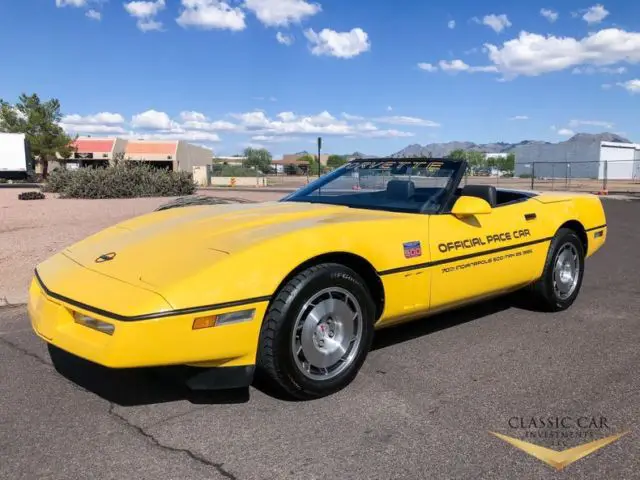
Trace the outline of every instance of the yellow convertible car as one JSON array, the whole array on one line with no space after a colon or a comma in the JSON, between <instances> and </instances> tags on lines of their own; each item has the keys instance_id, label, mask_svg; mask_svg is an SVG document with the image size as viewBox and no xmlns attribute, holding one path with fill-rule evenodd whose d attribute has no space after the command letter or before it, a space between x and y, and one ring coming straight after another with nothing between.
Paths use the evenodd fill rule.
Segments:
<instances>
[{"instance_id":1,"label":"yellow convertible car","mask_svg":"<svg viewBox=\"0 0 640 480\"><path fill-rule=\"evenodd\" d=\"M528 292L543 311L567 309L577 298L585 273L585 260L601 248L608 232L600 198L589 194L508 190L482 185L460 186L468 164L448 159L356 159L274 203L187 206L159 210L117 224L64 249L37 266L30 290L28 308L34 332L55 348L111 368L174 366L200 367L188 384L193 388L231 388L249 385L258 371L295 398L309 399L328 395L348 385L357 374L371 346L374 330L412 320L427 321L428 315L517 290Z\"/></svg>"}]
</instances>

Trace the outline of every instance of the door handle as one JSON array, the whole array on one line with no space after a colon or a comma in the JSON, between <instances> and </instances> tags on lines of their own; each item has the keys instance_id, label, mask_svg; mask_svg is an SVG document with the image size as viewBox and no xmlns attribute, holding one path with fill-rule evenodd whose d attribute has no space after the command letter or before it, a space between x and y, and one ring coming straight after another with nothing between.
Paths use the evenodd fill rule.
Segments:
<instances>
[{"instance_id":1,"label":"door handle","mask_svg":"<svg viewBox=\"0 0 640 480\"><path fill-rule=\"evenodd\" d=\"M526 213L524 216L526 221L534 220L538 217L537 216L535 213Z\"/></svg>"}]
</instances>

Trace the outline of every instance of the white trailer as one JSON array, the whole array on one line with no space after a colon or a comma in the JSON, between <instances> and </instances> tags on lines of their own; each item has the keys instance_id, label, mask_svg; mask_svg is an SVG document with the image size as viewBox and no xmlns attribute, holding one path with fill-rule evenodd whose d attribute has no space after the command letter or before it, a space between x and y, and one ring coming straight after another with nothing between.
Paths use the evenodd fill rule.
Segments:
<instances>
[{"instance_id":1,"label":"white trailer","mask_svg":"<svg viewBox=\"0 0 640 480\"><path fill-rule=\"evenodd\" d=\"M613 180L640 180L640 144L609 142L601 142L600 151L600 158L599 179L605 178L605 163L606 165L606 178Z\"/></svg>"},{"instance_id":2,"label":"white trailer","mask_svg":"<svg viewBox=\"0 0 640 480\"><path fill-rule=\"evenodd\" d=\"M25 178L31 171L31 163L29 145L25 134L19 133L0 133L0 178Z\"/></svg>"}]
</instances>

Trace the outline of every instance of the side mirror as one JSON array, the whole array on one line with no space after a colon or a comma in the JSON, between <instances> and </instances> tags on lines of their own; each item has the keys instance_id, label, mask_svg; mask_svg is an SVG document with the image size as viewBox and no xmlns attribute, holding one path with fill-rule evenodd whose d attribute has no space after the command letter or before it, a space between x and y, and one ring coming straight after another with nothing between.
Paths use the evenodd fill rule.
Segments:
<instances>
[{"instance_id":1,"label":"side mirror","mask_svg":"<svg viewBox=\"0 0 640 480\"><path fill-rule=\"evenodd\" d=\"M454 215L462 217L463 216L470 216L482 214L489 214L492 210L491 205L485 200L478 197L468 196L462 196L457 199L454 205L451 212Z\"/></svg>"}]
</instances>

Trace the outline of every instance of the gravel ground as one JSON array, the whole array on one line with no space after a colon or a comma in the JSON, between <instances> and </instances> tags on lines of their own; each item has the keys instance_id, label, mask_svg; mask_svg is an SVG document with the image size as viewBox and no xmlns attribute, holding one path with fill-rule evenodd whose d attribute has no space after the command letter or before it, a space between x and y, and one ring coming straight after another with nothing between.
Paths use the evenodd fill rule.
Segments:
<instances>
[{"instance_id":1,"label":"gravel ground","mask_svg":"<svg viewBox=\"0 0 640 480\"><path fill-rule=\"evenodd\" d=\"M34 267L49 256L71 244L116 223L151 211L174 197L96 200L70 199L59 199L53 194L47 194L46 200L26 201L18 200L18 194L26 190L12 188L0 190L0 304L7 303L13 304L25 302L28 287ZM241 198L253 201L277 200L286 194L273 192L259 192L209 191L201 190L197 194L226 198Z\"/></svg>"},{"instance_id":2,"label":"gravel ground","mask_svg":"<svg viewBox=\"0 0 640 480\"><path fill-rule=\"evenodd\" d=\"M493 301L378 333L373 349L355 381L338 394L313 402L289 402L276 398L260 385L237 391L195 395L164 377L141 370L110 371L71 357L50 356L45 345L31 330L24 306L0 309L0 479L143 479L298 480L331 479L359 480L420 479L640 479L640 378L639 361L640 257L637 253L640 225L637 221L640 202L604 201L610 227L606 246L588 261L581 294L571 309L555 314L536 313L505 301ZM560 450L623 431L630 433L559 472L488 433L494 431ZM606 417L606 428L596 428L592 438L569 438L554 446L549 440L525 438L525 433L559 433L559 429L513 429L510 417ZM568 433L586 433L573 427Z\"/></svg>"}]
</instances>

